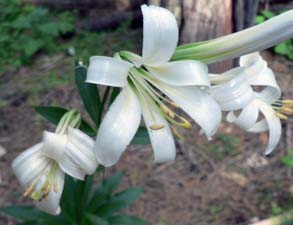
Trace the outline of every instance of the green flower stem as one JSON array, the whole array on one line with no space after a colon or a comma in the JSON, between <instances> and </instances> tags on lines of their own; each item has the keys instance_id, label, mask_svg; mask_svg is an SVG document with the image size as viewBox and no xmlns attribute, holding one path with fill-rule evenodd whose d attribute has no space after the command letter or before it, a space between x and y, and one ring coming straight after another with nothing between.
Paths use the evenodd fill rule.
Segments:
<instances>
[{"instance_id":1,"label":"green flower stem","mask_svg":"<svg viewBox=\"0 0 293 225\"><path fill-rule=\"evenodd\" d=\"M293 37L293 10L291 10L282 14L253 27L247 29L230 35L207 41L178 46L171 60L175 61L180 60L189 60L187 59L199 60L207 64L225 60L235 58L245 54L247 54L265 49L273 46L283 41Z\"/></svg>"},{"instance_id":2,"label":"green flower stem","mask_svg":"<svg viewBox=\"0 0 293 225\"><path fill-rule=\"evenodd\" d=\"M57 127L55 132L60 134L64 134L69 126L75 128L80 126L81 122L81 116L79 112L77 110L73 109L63 115Z\"/></svg>"}]
</instances>

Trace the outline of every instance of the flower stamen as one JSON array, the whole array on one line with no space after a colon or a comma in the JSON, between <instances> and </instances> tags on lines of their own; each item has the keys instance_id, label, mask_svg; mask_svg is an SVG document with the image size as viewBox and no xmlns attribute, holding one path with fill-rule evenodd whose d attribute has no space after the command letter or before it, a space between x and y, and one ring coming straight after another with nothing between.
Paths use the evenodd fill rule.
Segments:
<instances>
[{"instance_id":1,"label":"flower stamen","mask_svg":"<svg viewBox=\"0 0 293 225\"><path fill-rule=\"evenodd\" d=\"M289 100L287 99L285 100L278 100L272 104L273 108L276 112L275 115L279 118L285 120L289 119L288 118L288 116L292 116L293 114L293 100Z\"/></svg>"},{"instance_id":2,"label":"flower stamen","mask_svg":"<svg viewBox=\"0 0 293 225\"><path fill-rule=\"evenodd\" d=\"M150 126L150 129L155 130L159 130L164 128L164 125L156 124L154 124Z\"/></svg>"}]
</instances>

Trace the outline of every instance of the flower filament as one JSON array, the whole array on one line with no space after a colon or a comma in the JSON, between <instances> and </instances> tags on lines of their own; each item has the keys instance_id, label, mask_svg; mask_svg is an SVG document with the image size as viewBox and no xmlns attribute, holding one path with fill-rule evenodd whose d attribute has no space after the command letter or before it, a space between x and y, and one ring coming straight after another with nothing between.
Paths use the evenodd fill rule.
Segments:
<instances>
[{"instance_id":1,"label":"flower filament","mask_svg":"<svg viewBox=\"0 0 293 225\"><path fill-rule=\"evenodd\" d=\"M172 108L178 108L178 106L161 93L157 88L159 85L157 84L155 79L153 79L147 71L141 68L137 68L133 67L129 73L129 83L132 88L137 95L141 102L153 119L153 125L150 126L150 129L155 130L163 129L164 125L157 123L153 115L153 109L159 112L162 117L164 118L172 125L178 126L187 129L191 128L190 122L185 118L177 114ZM171 127L173 132L176 137L181 137L177 130L172 126Z\"/></svg>"},{"instance_id":2,"label":"flower filament","mask_svg":"<svg viewBox=\"0 0 293 225\"><path fill-rule=\"evenodd\" d=\"M36 178L29 186L26 190L23 195L25 197L29 197L34 200L39 201L45 200L47 199L51 189L53 187L54 192L57 193L58 191L58 187L57 183L53 182L53 180L57 173L59 169L59 167L57 163L53 161L50 165L51 167L47 175L42 175Z\"/></svg>"}]
</instances>

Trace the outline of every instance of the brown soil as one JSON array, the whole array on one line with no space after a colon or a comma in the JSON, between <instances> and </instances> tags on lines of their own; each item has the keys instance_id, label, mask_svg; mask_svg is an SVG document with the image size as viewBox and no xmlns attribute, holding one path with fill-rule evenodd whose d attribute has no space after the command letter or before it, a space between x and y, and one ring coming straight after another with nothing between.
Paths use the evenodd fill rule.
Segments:
<instances>
[{"instance_id":1,"label":"brown soil","mask_svg":"<svg viewBox=\"0 0 293 225\"><path fill-rule=\"evenodd\" d=\"M223 145L222 141L216 138L209 143L196 126L189 132L182 131L185 136L185 140L178 143L178 152L176 162L157 165L153 163L151 146L130 146L118 164L105 172L107 176L120 169L127 171L127 175L123 187L136 186L142 186L145 191L142 197L126 211L145 218L156 224L163 222L169 225L185 225L206 224L223 225L248 224L250 221L268 217L275 204L281 207L285 206L292 196L293 183L292 172L280 162L280 158L287 154L292 147L292 119L283 124L283 138L271 157L264 157L263 153L267 139L267 134L255 135L248 134L229 124L224 123L217 133L223 133L229 136L235 136L241 141L233 147L233 154L228 154L221 158L218 157L210 151L210 145L217 146ZM54 129L34 112L32 105L36 97L42 105L58 104L68 108L73 107L82 108L81 102L73 82L51 90L36 95L20 92L24 87L18 82L18 78L29 79L35 76L42 76L42 70L50 70L54 64L54 58L53 63L46 66L37 63L32 68L24 67L17 72L1 75L0 80L3 85L1 86L0 99L8 103L0 108L0 144L7 150L7 154L0 159L0 206L6 206L18 203L31 203L21 197L21 190L10 168L11 161L22 151L40 140L42 129ZM276 74L285 96L293 98L292 79L290 72L293 67L293 63L288 61L281 57L266 53L265 57ZM7 225L14 224L12 220L0 214L0 224ZM61 70L69 70L61 65L57 63Z\"/></svg>"}]
</instances>

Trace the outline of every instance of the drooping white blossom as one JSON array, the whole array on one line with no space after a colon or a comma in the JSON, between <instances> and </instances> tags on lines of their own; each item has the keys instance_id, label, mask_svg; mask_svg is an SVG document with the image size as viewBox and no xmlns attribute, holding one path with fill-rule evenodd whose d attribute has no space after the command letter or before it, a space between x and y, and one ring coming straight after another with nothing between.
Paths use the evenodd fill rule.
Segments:
<instances>
[{"instance_id":1,"label":"drooping white blossom","mask_svg":"<svg viewBox=\"0 0 293 225\"><path fill-rule=\"evenodd\" d=\"M58 215L61 211L59 204L64 185L65 173L77 179L83 180L85 176L94 173L98 165L98 163L93 152L94 142L91 138L78 129L68 127L66 133L61 134L44 131L42 141L26 150L15 159L12 164L12 168L22 187L25 191L24 196L33 199L36 206L41 210L53 215Z\"/></svg>"},{"instance_id":2,"label":"drooping white blossom","mask_svg":"<svg viewBox=\"0 0 293 225\"><path fill-rule=\"evenodd\" d=\"M273 71L268 67L267 62L263 60L258 52L243 56L240 59L240 67L231 70L219 75L210 74L210 79L212 83L217 85L212 87L211 94L218 102L222 110L226 111L230 111L227 116L227 121L228 121L237 125L246 131L258 133L260 132L269 131L269 141L265 153L270 154L278 143L281 135L281 124L280 119L287 119L286 115L292 115L293 111L293 100L279 100L281 96L281 91L276 81ZM238 115L236 112L237 110L242 110ZM262 113L264 118L260 117Z\"/></svg>"}]
</instances>

